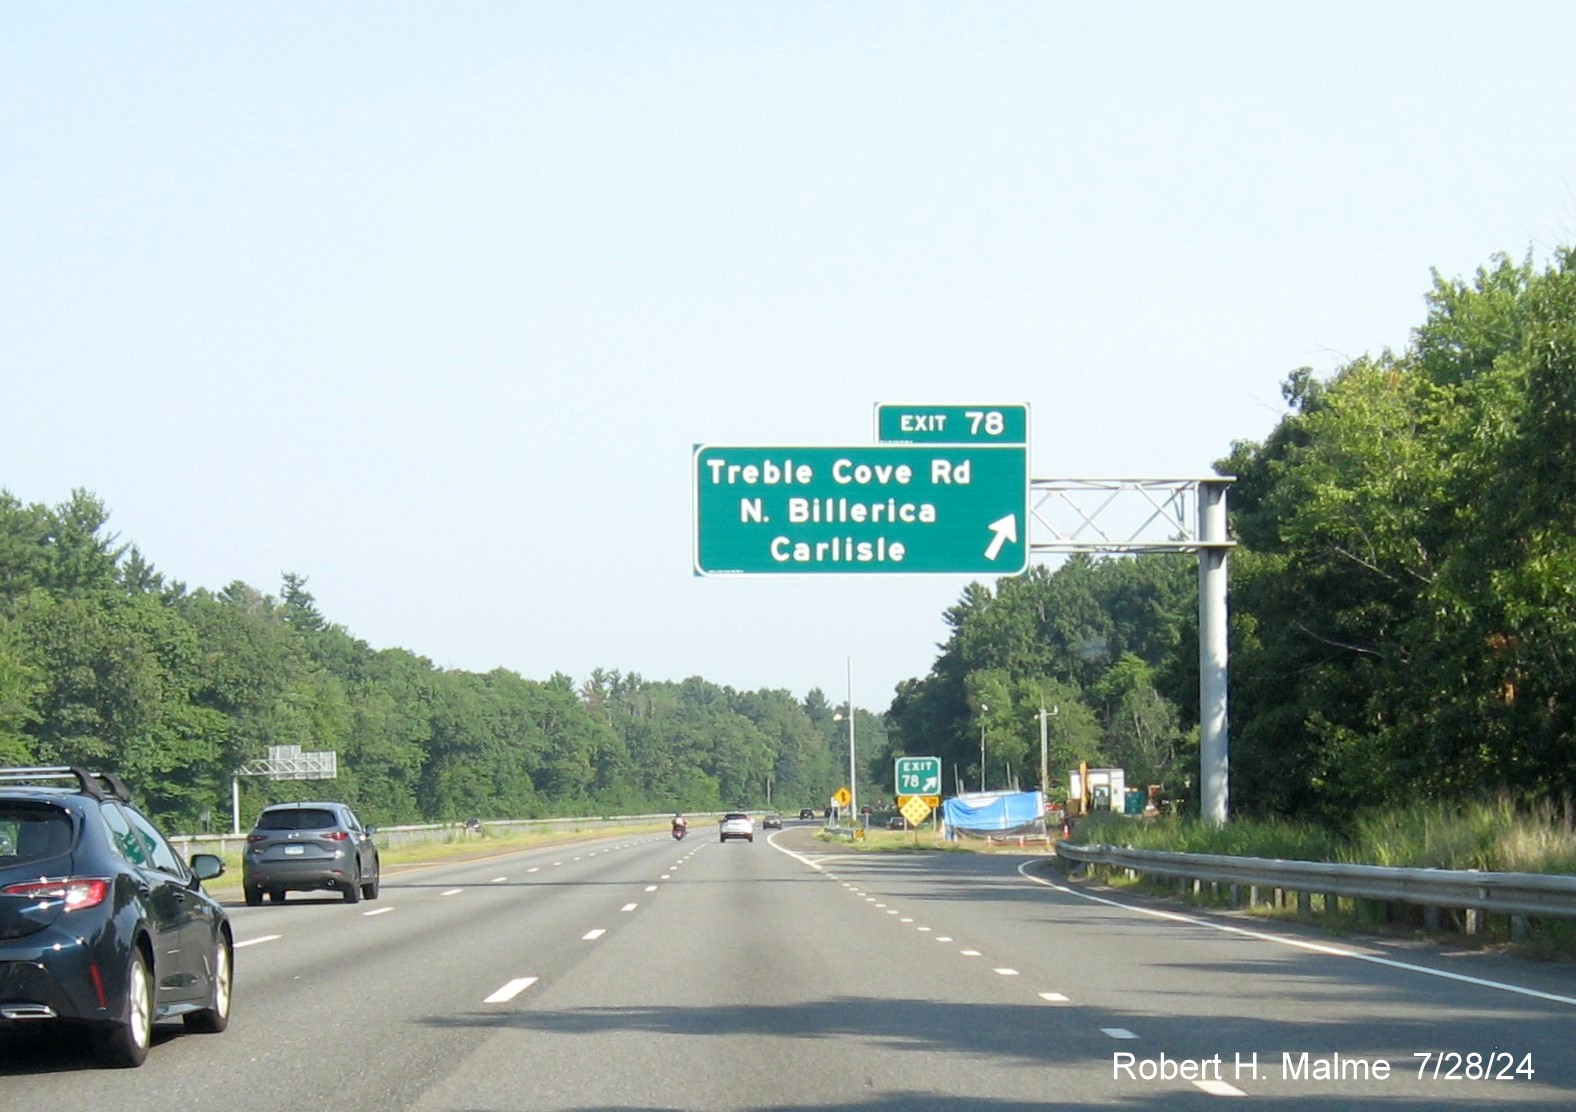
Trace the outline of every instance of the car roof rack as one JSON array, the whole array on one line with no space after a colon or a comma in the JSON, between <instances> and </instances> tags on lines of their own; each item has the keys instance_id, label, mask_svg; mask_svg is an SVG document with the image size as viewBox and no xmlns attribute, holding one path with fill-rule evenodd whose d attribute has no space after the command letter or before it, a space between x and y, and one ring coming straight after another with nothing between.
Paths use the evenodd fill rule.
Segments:
<instances>
[{"instance_id":1,"label":"car roof rack","mask_svg":"<svg viewBox=\"0 0 1576 1112\"><path fill-rule=\"evenodd\" d=\"M81 792L97 800L114 799L125 802L131 802L130 790L115 774L88 770L79 766L37 766L32 767L0 768L0 784L37 784L44 786L51 781L75 779Z\"/></svg>"}]
</instances>

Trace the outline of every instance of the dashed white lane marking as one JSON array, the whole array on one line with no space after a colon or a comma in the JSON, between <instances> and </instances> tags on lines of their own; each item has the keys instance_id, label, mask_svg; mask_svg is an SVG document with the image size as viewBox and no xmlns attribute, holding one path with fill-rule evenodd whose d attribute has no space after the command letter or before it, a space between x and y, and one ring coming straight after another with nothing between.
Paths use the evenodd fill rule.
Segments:
<instances>
[{"instance_id":1,"label":"dashed white lane marking","mask_svg":"<svg viewBox=\"0 0 1576 1112\"><path fill-rule=\"evenodd\" d=\"M661 880L667 880L671 879L671 873L667 874L663 874L658 878Z\"/></svg>"},{"instance_id":2,"label":"dashed white lane marking","mask_svg":"<svg viewBox=\"0 0 1576 1112\"><path fill-rule=\"evenodd\" d=\"M366 911L362 913L364 917L370 917L390 913L395 910L393 907L386 906Z\"/></svg>"},{"instance_id":3,"label":"dashed white lane marking","mask_svg":"<svg viewBox=\"0 0 1576 1112\"><path fill-rule=\"evenodd\" d=\"M638 903L628 903L621 908L621 912L630 912L634 910L638 907Z\"/></svg>"},{"instance_id":4,"label":"dashed white lane marking","mask_svg":"<svg viewBox=\"0 0 1576 1112\"><path fill-rule=\"evenodd\" d=\"M465 890L462 888L453 888L440 893L440 896L451 896L460 894Z\"/></svg>"},{"instance_id":5,"label":"dashed white lane marking","mask_svg":"<svg viewBox=\"0 0 1576 1112\"><path fill-rule=\"evenodd\" d=\"M582 936L582 940L597 940L606 933L606 929L595 929Z\"/></svg>"},{"instance_id":6,"label":"dashed white lane marking","mask_svg":"<svg viewBox=\"0 0 1576 1112\"><path fill-rule=\"evenodd\" d=\"M933 928L926 926L921 926L917 928L917 931L923 933L927 933L931 932Z\"/></svg>"},{"instance_id":7,"label":"dashed white lane marking","mask_svg":"<svg viewBox=\"0 0 1576 1112\"><path fill-rule=\"evenodd\" d=\"M271 934L240 941L234 942L234 948L241 948L249 946L277 940L283 936L276 934Z\"/></svg>"},{"instance_id":8,"label":"dashed white lane marking","mask_svg":"<svg viewBox=\"0 0 1576 1112\"><path fill-rule=\"evenodd\" d=\"M1049 992L1043 992L1038 994L1040 998L1053 1003L1062 1003L1069 1002L1069 997L1061 993Z\"/></svg>"},{"instance_id":9,"label":"dashed white lane marking","mask_svg":"<svg viewBox=\"0 0 1576 1112\"><path fill-rule=\"evenodd\" d=\"M972 957L977 957L982 956L980 951L969 949L960 951L961 956Z\"/></svg>"},{"instance_id":10,"label":"dashed white lane marking","mask_svg":"<svg viewBox=\"0 0 1576 1112\"><path fill-rule=\"evenodd\" d=\"M907 924L912 924L914 920L910 917L904 917L900 919L900 923Z\"/></svg>"},{"instance_id":11,"label":"dashed white lane marking","mask_svg":"<svg viewBox=\"0 0 1576 1112\"><path fill-rule=\"evenodd\" d=\"M1245 1097L1247 1093L1223 1081L1211 1080L1194 1080L1192 1083L1201 1090L1211 1095L1222 1096L1232 1096Z\"/></svg>"},{"instance_id":12,"label":"dashed white lane marking","mask_svg":"<svg viewBox=\"0 0 1576 1112\"><path fill-rule=\"evenodd\" d=\"M645 889L646 893L654 892L658 890L658 885L648 885Z\"/></svg>"},{"instance_id":13,"label":"dashed white lane marking","mask_svg":"<svg viewBox=\"0 0 1576 1112\"><path fill-rule=\"evenodd\" d=\"M937 935L934 940L940 943L949 943L955 941L951 936Z\"/></svg>"},{"instance_id":14,"label":"dashed white lane marking","mask_svg":"<svg viewBox=\"0 0 1576 1112\"><path fill-rule=\"evenodd\" d=\"M1124 1028L1100 1028L1101 1032L1113 1039L1125 1040L1139 1038L1136 1034Z\"/></svg>"},{"instance_id":15,"label":"dashed white lane marking","mask_svg":"<svg viewBox=\"0 0 1576 1112\"><path fill-rule=\"evenodd\" d=\"M1576 1005L1576 997L1544 992L1519 986L1426 967L1343 948L1235 926L1189 915L1137 906L1079 891L1033 875L1025 871L1027 864L1019 867L1019 873L1032 882L1080 899L1151 917L1279 944L1309 952L1366 962L1381 966L1567 1005Z\"/></svg>"},{"instance_id":16,"label":"dashed white lane marking","mask_svg":"<svg viewBox=\"0 0 1576 1112\"><path fill-rule=\"evenodd\" d=\"M998 974L1004 976L1018 976L1019 973L1016 969L1001 967L993 970Z\"/></svg>"},{"instance_id":17,"label":"dashed white lane marking","mask_svg":"<svg viewBox=\"0 0 1576 1112\"><path fill-rule=\"evenodd\" d=\"M492 879L489 883L498 884L506 882L508 878L505 876L500 876Z\"/></svg>"},{"instance_id":18,"label":"dashed white lane marking","mask_svg":"<svg viewBox=\"0 0 1576 1112\"><path fill-rule=\"evenodd\" d=\"M521 992L537 981L538 977L525 977L511 980L484 999L484 1003L502 1003L510 1001Z\"/></svg>"},{"instance_id":19,"label":"dashed white lane marking","mask_svg":"<svg viewBox=\"0 0 1576 1112\"><path fill-rule=\"evenodd\" d=\"M528 873L534 873L540 870L540 866L534 866L528 869Z\"/></svg>"}]
</instances>

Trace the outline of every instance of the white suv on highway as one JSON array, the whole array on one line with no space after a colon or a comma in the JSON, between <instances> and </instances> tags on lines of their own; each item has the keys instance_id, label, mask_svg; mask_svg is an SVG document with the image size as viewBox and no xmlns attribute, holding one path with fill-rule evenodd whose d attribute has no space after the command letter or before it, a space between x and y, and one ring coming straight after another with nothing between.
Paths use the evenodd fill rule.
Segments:
<instances>
[{"instance_id":1,"label":"white suv on highway","mask_svg":"<svg viewBox=\"0 0 1576 1112\"><path fill-rule=\"evenodd\" d=\"M720 825L720 841L725 843L731 838L741 838L747 841L753 842L754 825L749 815L742 813L726 813L722 819Z\"/></svg>"}]
</instances>

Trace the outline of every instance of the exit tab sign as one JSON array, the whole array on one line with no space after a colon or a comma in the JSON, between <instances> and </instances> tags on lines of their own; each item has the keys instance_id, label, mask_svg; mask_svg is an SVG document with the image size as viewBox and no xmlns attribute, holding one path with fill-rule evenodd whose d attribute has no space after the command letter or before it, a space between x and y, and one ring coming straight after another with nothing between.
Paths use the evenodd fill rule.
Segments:
<instances>
[{"instance_id":1,"label":"exit tab sign","mask_svg":"<svg viewBox=\"0 0 1576 1112\"><path fill-rule=\"evenodd\" d=\"M1026 446L956 444L829 447L695 446L693 464L695 510L694 569L697 575L784 574L1020 574L1027 565L1029 548L1027 512L1028 476Z\"/></svg>"},{"instance_id":2,"label":"exit tab sign","mask_svg":"<svg viewBox=\"0 0 1576 1112\"><path fill-rule=\"evenodd\" d=\"M1028 406L1023 404L995 405L925 405L878 403L876 407L876 440L882 443L918 443L1028 445Z\"/></svg>"}]
</instances>

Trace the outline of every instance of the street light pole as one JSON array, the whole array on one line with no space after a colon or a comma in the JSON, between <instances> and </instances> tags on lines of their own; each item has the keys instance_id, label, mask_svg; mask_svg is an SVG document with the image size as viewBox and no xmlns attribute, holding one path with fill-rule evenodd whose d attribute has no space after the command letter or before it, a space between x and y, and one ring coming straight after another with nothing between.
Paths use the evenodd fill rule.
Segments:
<instances>
[{"instance_id":1,"label":"street light pole","mask_svg":"<svg viewBox=\"0 0 1576 1112\"><path fill-rule=\"evenodd\" d=\"M850 787L851 809L853 817L853 823L857 823L859 812L857 800L857 772L855 748L854 710L852 700L852 666L851 656L847 658L847 677Z\"/></svg>"},{"instance_id":2,"label":"street light pole","mask_svg":"<svg viewBox=\"0 0 1576 1112\"><path fill-rule=\"evenodd\" d=\"M985 716L989 709L987 704L981 703L980 708L981 715L980 734L980 761L981 770L980 790L983 794L986 789L986 778L985 771L986 761Z\"/></svg>"}]
</instances>

